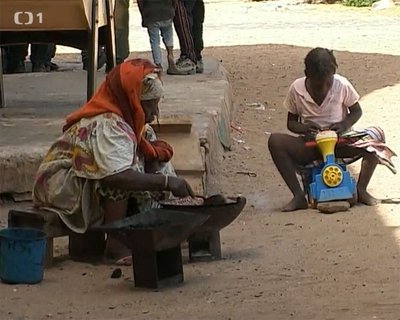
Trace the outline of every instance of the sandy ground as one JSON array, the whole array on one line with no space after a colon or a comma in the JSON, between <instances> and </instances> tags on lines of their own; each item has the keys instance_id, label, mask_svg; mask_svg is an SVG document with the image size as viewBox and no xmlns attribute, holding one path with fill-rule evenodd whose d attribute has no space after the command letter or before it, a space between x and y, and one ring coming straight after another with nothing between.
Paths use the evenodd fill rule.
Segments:
<instances>
[{"instance_id":1,"label":"sandy ground","mask_svg":"<svg viewBox=\"0 0 400 320\"><path fill-rule=\"evenodd\" d=\"M282 0L254 2L243 0L205 0L206 6L206 14L204 28L204 39L206 47L217 46L251 45L262 44L284 44L304 46L323 46L343 50L358 52L397 54L399 49L400 37L398 30L398 21L400 14L400 6L387 10L373 11L369 8L351 8L338 5L315 5L299 4L303 0ZM151 50L146 29L141 27L141 18L134 0L130 7L130 33L129 38L131 51L144 51ZM58 47L58 53L80 52L71 48ZM174 47L180 47L177 39Z\"/></svg>"},{"instance_id":2,"label":"sandy ground","mask_svg":"<svg viewBox=\"0 0 400 320\"><path fill-rule=\"evenodd\" d=\"M248 197L249 204L241 216L222 232L224 260L208 263L184 264L186 282L182 286L155 292L133 289L130 280L132 273L130 268L123 268L123 278L116 280L109 279L113 268L62 261L54 268L46 272L46 281L36 286L0 286L0 319L236 319L309 319L322 320L371 319L400 320L400 218L398 205L380 205L376 207L355 207L349 212L332 215L323 215L311 210L281 214L278 209L291 197L274 168L266 148L268 132L285 131L285 112L280 105L292 80L302 75L302 61L308 48L280 45L259 45L207 48L206 55L218 57L229 71L238 109L235 124L243 129L244 134L234 133L234 138L246 143L235 143L232 151L225 154L220 176L222 190L229 194L241 193ZM378 124L386 130L388 143L396 150L400 150L398 125L400 89L400 48L385 37L381 38L380 49L376 46L376 36L364 37L364 50L352 48L351 41L346 44L347 50L373 53L336 52L340 73L350 79L363 97L364 117L359 125ZM371 184L371 192L379 197L398 197L400 193L400 180L385 168L378 168ZM380 15L380 35L388 34L392 16ZM265 111L257 110L247 104L260 102L267 106ZM238 170L258 173L255 178L236 174ZM321 43L336 35L333 30L330 36L318 33ZM330 20L333 25L340 16L340 12ZM392 55L383 54L388 46ZM292 20L300 19L295 13Z\"/></svg>"}]
</instances>

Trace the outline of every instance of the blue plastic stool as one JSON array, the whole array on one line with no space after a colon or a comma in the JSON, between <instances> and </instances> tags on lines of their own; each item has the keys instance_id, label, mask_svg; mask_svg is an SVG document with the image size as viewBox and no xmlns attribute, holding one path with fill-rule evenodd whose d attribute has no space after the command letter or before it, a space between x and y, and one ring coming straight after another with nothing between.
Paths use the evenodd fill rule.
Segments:
<instances>
[{"instance_id":1,"label":"blue plastic stool","mask_svg":"<svg viewBox=\"0 0 400 320\"><path fill-rule=\"evenodd\" d=\"M43 280L44 268L44 260L46 249L46 234L40 230L27 228L9 228L0 230L0 277L3 282L11 284L35 284L40 282Z\"/></svg>"}]
</instances>

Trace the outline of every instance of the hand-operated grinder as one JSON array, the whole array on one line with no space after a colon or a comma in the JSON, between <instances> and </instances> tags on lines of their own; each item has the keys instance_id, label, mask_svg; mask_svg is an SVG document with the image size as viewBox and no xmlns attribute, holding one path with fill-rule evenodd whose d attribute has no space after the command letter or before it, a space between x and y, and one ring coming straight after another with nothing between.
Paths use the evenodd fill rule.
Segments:
<instances>
[{"instance_id":1,"label":"hand-operated grinder","mask_svg":"<svg viewBox=\"0 0 400 320\"><path fill-rule=\"evenodd\" d=\"M329 130L318 132L315 139L316 145L323 157L323 161L320 165L314 166L311 170L311 181L309 185L309 192L310 196L315 203L351 199L356 193L356 185L355 181L347 170L346 165L338 163L335 154L335 147L338 141L338 137L335 131Z\"/></svg>"}]
</instances>

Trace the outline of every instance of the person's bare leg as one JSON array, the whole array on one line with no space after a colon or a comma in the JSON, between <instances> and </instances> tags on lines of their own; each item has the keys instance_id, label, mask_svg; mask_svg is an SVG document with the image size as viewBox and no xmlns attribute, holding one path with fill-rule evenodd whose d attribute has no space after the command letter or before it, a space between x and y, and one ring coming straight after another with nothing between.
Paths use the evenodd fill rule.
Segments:
<instances>
[{"instance_id":1,"label":"person's bare leg","mask_svg":"<svg viewBox=\"0 0 400 320\"><path fill-rule=\"evenodd\" d=\"M309 208L304 192L301 187L296 175L296 164L304 165L309 163L318 158L318 154L315 148L307 148L301 138L290 136L286 134L272 134L269 139L268 146L274 163L293 195L293 199L281 210L284 212L292 211Z\"/></svg>"},{"instance_id":2,"label":"person's bare leg","mask_svg":"<svg viewBox=\"0 0 400 320\"><path fill-rule=\"evenodd\" d=\"M167 52L168 70L169 71L176 72L177 70L177 68L175 62L173 51L173 47L169 46L166 46Z\"/></svg>"},{"instance_id":3,"label":"person's bare leg","mask_svg":"<svg viewBox=\"0 0 400 320\"><path fill-rule=\"evenodd\" d=\"M106 199L102 199L102 208L104 211L104 222L105 224L113 222L119 220L123 219L126 215L128 205L128 201L123 201L117 202L110 200ZM131 254L130 250L124 246L121 242L111 236L107 235L107 239L105 253L106 257L117 261L122 258L130 256ZM131 263L131 258L126 262L127 264Z\"/></svg>"},{"instance_id":4,"label":"person's bare leg","mask_svg":"<svg viewBox=\"0 0 400 320\"><path fill-rule=\"evenodd\" d=\"M173 48L173 47L166 46L168 47L166 47L167 51L167 54L168 66L175 65L174 61Z\"/></svg>"},{"instance_id":5,"label":"person's bare leg","mask_svg":"<svg viewBox=\"0 0 400 320\"><path fill-rule=\"evenodd\" d=\"M336 154L338 158L355 157L361 155L363 156L359 177L357 185L357 190L358 202L371 206L377 204L378 200L368 193L367 188L370 181L379 161L375 155L366 151L365 150L348 146L337 148Z\"/></svg>"},{"instance_id":6,"label":"person's bare leg","mask_svg":"<svg viewBox=\"0 0 400 320\"><path fill-rule=\"evenodd\" d=\"M361 169L357 185L358 201L359 202L370 206L378 204L378 200L374 198L371 194L368 193L367 188L370 181L379 161L373 154L367 153L363 158Z\"/></svg>"}]
</instances>

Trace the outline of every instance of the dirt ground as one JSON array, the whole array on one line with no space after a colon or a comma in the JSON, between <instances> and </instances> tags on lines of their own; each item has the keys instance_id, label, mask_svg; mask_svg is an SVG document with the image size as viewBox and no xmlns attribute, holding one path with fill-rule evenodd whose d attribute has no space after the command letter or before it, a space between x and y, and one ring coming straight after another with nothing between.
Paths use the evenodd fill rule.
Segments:
<instances>
[{"instance_id":1,"label":"dirt ground","mask_svg":"<svg viewBox=\"0 0 400 320\"><path fill-rule=\"evenodd\" d=\"M233 301L247 303L233 307L235 320L238 315L262 319L394 319L400 319L399 226L398 206L357 207L348 212L330 216L322 215L310 210L288 214L279 213L277 209L285 204L290 195L274 168L266 148L268 132L284 131L286 114L281 105L288 86L292 79L302 75L302 60L308 49L288 46L254 46L249 48L220 48L212 50L213 55L220 56L229 70L233 70L231 77L239 110L236 119L236 125L243 129L244 135L237 134L236 139L247 143L236 143L234 151L226 156L223 183L230 192L242 192L249 198L251 205L241 219L224 238L235 256L236 250L241 246L254 250L254 255L243 259L239 268L228 274L246 272L244 283L236 282L235 288L243 293L243 286L251 290L246 293L254 296L243 298L242 293ZM399 148L397 124L400 73L389 66L400 66L399 57L370 54L359 54L344 52L337 52L340 73L348 77L364 97L361 104L364 108L364 117L359 125L378 124L385 128L388 141L395 149ZM371 192L379 197L394 197L400 194L399 180L385 168L379 168L371 184ZM257 179L234 174L238 171L250 171L258 173ZM258 111L248 104L260 102L267 106L266 111ZM244 71L239 67L245 63ZM257 290L263 293L260 298Z\"/></svg>"},{"instance_id":2,"label":"dirt ground","mask_svg":"<svg viewBox=\"0 0 400 320\"><path fill-rule=\"evenodd\" d=\"M248 198L249 204L239 218L222 232L224 260L208 263L184 264L186 282L182 286L158 291L145 291L132 288L130 280L132 273L130 268L123 268L123 278L115 280L109 278L113 268L62 261L54 268L46 272L46 281L36 286L1 286L0 319L240 319L363 320L367 319L400 320L400 213L398 205L358 206L345 213L323 215L309 209L293 213L281 213L278 209L290 199L290 195L274 167L266 148L269 132L284 131L286 114L281 105L289 85L295 78L302 76L303 68L302 62L308 48L280 45L260 45L207 48L204 54L219 58L230 73L237 110L235 125L242 128L243 134L233 131L235 142L232 151L225 154L222 168L219 172L222 190L229 195L241 193ZM380 125L386 130L388 143L396 150L400 151L400 136L398 128L400 89L400 57L392 55L336 52L340 73L348 77L363 97L364 116L359 125ZM385 168L379 167L371 183L371 192L378 197L400 197L400 179ZM238 176L237 171L254 171L258 177ZM257 110L248 103L263 103L267 110Z\"/></svg>"},{"instance_id":3,"label":"dirt ground","mask_svg":"<svg viewBox=\"0 0 400 320\"><path fill-rule=\"evenodd\" d=\"M290 82L302 73L302 59L308 48L273 45L267 46L216 48L207 49L207 54L219 57L230 73L238 110L235 124L243 129L244 134L233 133L235 138L247 143L235 143L233 150L225 154L224 168L221 172L222 189L229 194L242 193L248 197L250 203L239 219L222 232L224 260L216 262L184 265L186 281L183 286L155 292L133 289L129 280L132 272L130 268L123 268L124 276L119 280L109 279L113 268L87 265L64 261L46 273L46 282L37 286L3 286L0 307L7 319L241 319L400 319L399 210L397 205L382 205L375 207L358 206L349 212L323 216L311 210L281 214L278 209L289 199L289 194L276 172L266 151L267 132L284 130L285 116L281 103ZM389 143L396 149L400 149L397 121L400 73L393 68L400 64L400 57L372 54L360 54L337 52L341 73L351 79L364 97L365 117L387 129ZM371 191L379 197L394 197L400 194L398 179L385 168L379 168L372 182ZM246 103L263 102L267 107L265 111L256 110ZM246 170L256 172L258 177L253 178L235 174Z\"/></svg>"}]
</instances>

